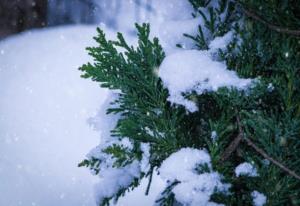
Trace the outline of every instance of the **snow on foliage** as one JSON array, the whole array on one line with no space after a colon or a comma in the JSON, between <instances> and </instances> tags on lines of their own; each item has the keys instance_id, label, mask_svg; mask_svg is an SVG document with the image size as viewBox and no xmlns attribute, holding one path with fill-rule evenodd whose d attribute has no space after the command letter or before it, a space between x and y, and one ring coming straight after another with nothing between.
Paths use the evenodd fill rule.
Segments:
<instances>
[{"instance_id":1,"label":"snow on foliage","mask_svg":"<svg viewBox=\"0 0 300 206\"><path fill-rule=\"evenodd\" d=\"M118 114L107 114L107 110L111 105L110 103L118 98L118 92L116 91L107 91L107 97L99 109L96 115L93 116L88 119L88 123L92 126L94 130L98 131L100 133L101 139L100 137L101 144L110 141L111 130L115 128L120 117L120 115Z\"/></svg>"},{"instance_id":2,"label":"snow on foliage","mask_svg":"<svg viewBox=\"0 0 300 206\"><path fill-rule=\"evenodd\" d=\"M149 143L142 143L141 145L141 149L143 153L142 158L140 162L141 171L145 173L148 171L149 171L150 167L149 161L150 155L150 147Z\"/></svg>"},{"instance_id":3,"label":"snow on foliage","mask_svg":"<svg viewBox=\"0 0 300 206\"><path fill-rule=\"evenodd\" d=\"M252 81L249 79L242 79L237 76L236 72L227 70L226 65L223 63L212 60L208 51L188 50L184 50L170 55L165 58L159 69L159 75L163 82L165 87L168 88L170 95L168 99L171 103L185 106L188 111L193 112L198 111L197 105L192 101L185 98L183 94L195 92L199 95L207 91L216 91L222 87L234 87L238 89L245 89Z\"/></svg>"},{"instance_id":4,"label":"snow on foliage","mask_svg":"<svg viewBox=\"0 0 300 206\"><path fill-rule=\"evenodd\" d=\"M267 198L265 195L257 191L253 191L251 194L251 195L253 199L253 205L256 206L262 206L266 204Z\"/></svg>"},{"instance_id":5,"label":"snow on foliage","mask_svg":"<svg viewBox=\"0 0 300 206\"><path fill-rule=\"evenodd\" d=\"M211 134L211 139L213 142L217 142L216 141L218 137L218 135L216 131L212 131Z\"/></svg>"},{"instance_id":6,"label":"snow on foliage","mask_svg":"<svg viewBox=\"0 0 300 206\"><path fill-rule=\"evenodd\" d=\"M233 37L233 32L231 31L225 34L225 35L221 37L217 37L211 41L209 45L209 49L212 51L217 51L219 49L223 50L226 49L226 48L232 39Z\"/></svg>"},{"instance_id":7,"label":"snow on foliage","mask_svg":"<svg viewBox=\"0 0 300 206\"><path fill-rule=\"evenodd\" d=\"M185 205L197 206L216 205L216 203L210 202L210 198L213 193L218 192L227 193L229 188L230 188L230 184L225 184L221 182L222 176L218 173L213 171L212 168L210 155L208 154L206 150L201 150L189 148L184 148L169 156L166 160L164 160L159 170L162 178L168 182L173 182L178 181L178 185L177 183L172 190L175 195L176 200L182 204Z\"/></svg>"},{"instance_id":8,"label":"snow on foliage","mask_svg":"<svg viewBox=\"0 0 300 206\"><path fill-rule=\"evenodd\" d=\"M128 3L120 4L119 11L115 19L116 24L115 26L124 34L125 38L132 37L134 22L151 22L151 37L157 36L159 39L165 51L172 52L176 50L176 44L181 44L188 47L192 47L192 40L183 36L183 33L196 34L200 18L194 19L192 16L193 9L191 5L188 1L176 0L165 0L167 1L153 0L150 7L145 6L147 2L141 2L139 19L130 15L134 14L134 4ZM96 195L97 201L101 202L105 198L111 197L121 189L129 186L135 178L139 177L143 173L147 173L150 169L149 164L150 148L148 144L141 144L142 158L139 162L136 160L124 166L118 167L114 167L114 158L106 153L105 152L106 148L113 145L123 145L118 138L111 136L110 132L115 126L121 115L106 114L106 110L111 107L110 102L114 101L118 94L109 97L107 102L103 105L98 113L95 117L89 119L89 123L97 130L100 132L101 137L101 141L99 145L89 153L88 158L91 161L101 161L101 164L96 164L96 167L91 167L92 171L100 177L100 181L96 188ZM145 128L151 135L152 131L148 128ZM108 191L107 185L111 185ZM181 12L181 16L177 14Z\"/></svg>"},{"instance_id":9,"label":"snow on foliage","mask_svg":"<svg viewBox=\"0 0 300 206\"><path fill-rule=\"evenodd\" d=\"M89 158L95 160L95 167L92 168L92 172L100 177L100 181L95 185L95 189L96 199L98 204L105 198L113 196L121 188L127 188L131 184L134 179L139 177L141 172L140 166L139 162L135 160L131 163L123 167L117 167L113 164L115 164L115 158L109 154L105 153L105 149L111 146L116 145L126 149L132 149L132 145L128 138L124 138L120 141L116 140L111 140L110 142L101 144L92 150L88 155Z\"/></svg>"},{"instance_id":10,"label":"snow on foliage","mask_svg":"<svg viewBox=\"0 0 300 206\"><path fill-rule=\"evenodd\" d=\"M159 77L162 79L165 86L169 90L170 94L169 100L171 103L185 106L188 111L193 112L197 111L198 109L195 103L184 97L184 94L195 92L199 95L207 91L216 91L221 87L234 87L238 89L246 89L252 82L252 80L239 78L235 72L228 70L225 64L214 60L213 56L219 49L224 50L232 40L234 32L230 31L223 36L212 39L206 30L202 17L193 18L191 17L178 20L167 21L161 24L161 28L157 34L167 55L167 56L159 68ZM211 40L209 44L209 50L205 51L194 50L194 43L191 39L184 36L183 34L188 34L192 36L198 33L198 25L201 25L203 29L203 33L206 38ZM212 1L210 6L218 7L217 1ZM186 12L192 13L192 9L186 7ZM175 46L180 45L184 49L181 49ZM208 11L204 10L202 11L205 13Z\"/></svg>"},{"instance_id":11,"label":"snow on foliage","mask_svg":"<svg viewBox=\"0 0 300 206\"><path fill-rule=\"evenodd\" d=\"M94 161L94 165L90 168L93 174L100 176L100 180L95 187L95 192L97 203L100 204L104 198L108 198L111 197L118 192L121 188L127 188L132 183L134 179L139 177L144 170L145 172L148 168L149 156L149 145L145 144L141 145L142 149L144 153L141 162L135 160L129 164L122 166L118 167L114 164L116 164L116 159L112 155L107 153L106 149L113 146L118 146L123 149L130 150L134 147L128 138L119 139L116 137L112 137L111 132L115 127L119 119L121 118L119 114L107 114L106 111L107 109L112 107L111 102L118 98L119 95L118 92L109 92L108 97L100 109L98 113L95 117L89 119L89 123L94 126L95 129L100 131L101 139L101 143L88 154L87 156L90 161Z\"/></svg>"},{"instance_id":12,"label":"snow on foliage","mask_svg":"<svg viewBox=\"0 0 300 206\"><path fill-rule=\"evenodd\" d=\"M104 198L113 196L120 188L126 188L132 183L133 179L139 177L140 175L140 168L139 163L138 161L134 161L134 162L121 168L111 167L111 166L101 170L100 181L96 184L95 188L95 192L97 199L97 203L99 206L99 204Z\"/></svg>"},{"instance_id":13,"label":"snow on foliage","mask_svg":"<svg viewBox=\"0 0 300 206\"><path fill-rule=\"evenodd\" d=\"M196 35L198 31L197 26L203 24L202 17L197 17L199 18L186 19L188 20L169 21L161 23L160 28L159 26L159 31L157 34L165 52L168 54L175 52L181 49L176 46L179 45L183 48L186 49L190 49L195 48L195 44L194 40L191 39L184 36L183 34Z\"/></svg>"},{"instance_id":14,"label":"snow on foliage","mask_svg":"<svg viewBox=\"0 0 300 206\"><path fill-rule=\"evenodd\" d=\"M255 177L259 175L258 174L256 168L251 164L247 162L246 162L239 164L235 169L235 173L237 177L244 175L247 176L251 177Z\"/></svg>"},{"instance_id":15,"label":"snow on foliage","mask_svg":"<svg viewBox=\"0 0 300 206\"><path fill-rule=\"evenodd\" d=\"M192 14L194 11L191 5L188 1L176 0L153 0L151 5L144 1L140 1L139 19L134 14L135 4L131 3L120 4L118 10L119 11L115 19L116 28L124 34L126 38L132 35L134 22L149 22L151 25L151 37L157 36L167 56L160 67L158 73L164 84L168 89L170 94L169 101L175 104L183 105L191 112L198 110L196 104L183 96L183 93L189 93L194 91L200 94L207 91L215 91L221 87L235 87L239 89L245 89L251 82L251 80L241 79L234 72L227 70L225 64L212 60L212 53L219 49L224 49L230 41L232 37L232 32L228 32L224 37L218 37L209 44L210 51L204 51L190 50L195 48L195 43L191 39L184 36L184 34L195 35L198 33L198 25L205 25L202 17L193 18ZM217 173L212 171L209 154L202 150L184 149L179 152L172 155L165 161L160 170L161 176L168 180L176 180L181 182L173 190L177 200L184 204L198 205L201 204L206 205L211 204L210 197L216 189L224 192L228 190L229 184L221 184L221 176ZM96 117L90 120L94 127L99 129L101 134L101 144L90 153L89 159L95 158L102 160L104 167L95 169L103 171L99 175L101 180L96 189L97 196L99 201L106 197L110 197L120 189L129 186L132 181L142 173L147 173L149 169L149 145L142 144L141 149L143 153L141 161L135 161L122 167L117 168L113 166L114 159L102 151L108 146L112 144L120 144L116 138L110 136L110 132L114 127L120 116L111 115L106 115L105 111L109 105L105 105ZM197 165L209 165L209 171L199 174L194 170ZM182 155L189 159L190 163L185 163L185 167L179 170L182 166L177 165L181 162ZM169 177L168 169L179 175L179 177ZM107 184L112 185L109 191L105 190ZM150 136L152 131L148 128L144 128ZM208 34L204 26L203 32L205 36ZM170 158L174 164L171 170ZM177 48L178 43L183 48ZM218 6L213 4L216 1L212 1L212 6Z\"/></svg>"}]
</instances>

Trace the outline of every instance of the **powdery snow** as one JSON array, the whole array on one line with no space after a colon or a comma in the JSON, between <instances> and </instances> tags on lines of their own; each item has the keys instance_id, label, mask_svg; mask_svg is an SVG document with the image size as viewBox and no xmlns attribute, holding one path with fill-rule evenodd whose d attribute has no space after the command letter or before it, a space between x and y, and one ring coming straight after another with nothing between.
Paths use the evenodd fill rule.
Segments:
<instances>
[{"instance_id":1,"label":"powdery snow","mask_svg":"<svg viewBox=\"0 0 300 206\"><path fill-rule=\"evenodd\" d=\"M201 17L197 17L199 18L193 18L184 20L170 21L163 22L159 24L158 30L156 34L155 35L159 37L159 40L163 48L167 55L182 50L181 48L178 48L178 45L185 49L191 49L195 48L195 41L190 38L184 36L184 34L188 34L194 36L196 36L198 32L198 25L204 25L203 21ZM156 26L152 26L154 24L151 24L151 29L152 27L153 29L153 33L155 32L156 28ZM206 32L205 28L204 30L204 34Z\"/></svg>"},{"instance_id":2,"label":"powdery snow","mask_svg":"<svg viewBox=\"0 0 300 206\"><path fill-rule=\"evenodd\" d=\"M159 170L160 172L160 176L166 181L170 183L176 181L180 182L171 190L175 195L176 200L184 205L199 206L213 205L217 205L216 203L210 202L210 197L213 193L217 191L227 193L229 188L230 188L230 184L223 184L221 181L222 177L219 173L212 171L211 161L210 156L205 150L201 150L189 148L184 148L176 152L171 155L165 160L163 162ZM202 167L207 167L208 171L199 171Z\"/></svg>"},{"instance_id":3,"label":"powdery snow","mask_svg":"<svg viewBox=\"0 0 300 206\"><path fill-rule=\"evenodd\" d=\"M101 149L112 143L120 144L130 147L130 143L127 138L120 142L110 137L110 131L119 119L118 115L106 115L107 104L101 107L108 91L99 88L97 84L80 78L80 73L77 68L90 60L84 48L93 44L92 38L95 34L95 27L77 26L30 32L0 42L0 83L0 135L4 137L0 146L0 175L4 180L0 186L0 192L6 199L0 199L0 205L75 205L95 205L91 187L99 178L93 178L86 169L77 168L77 163L83 159L85 153L99 143L99 132L101 137L100 144L88 155L104 159L104 168L100 175L100 180L95 189L97 200L114 194L117 190L130 184L133 179L149 169L149 145L142 144L143 157L140 163L136 161L123 168L112 168L112 157L104 156ZM184 32L195 36L198 24L203 24L201 18L192 18L193 9L188 1L176 0L153 0L151 5L146 0L140 0L141 9L137 10L132 1L126 3L119 1L116 5L116 15L111 19L111 10L107 9L101 16L109 22L114 21L116 29L127 34L134 34L134 22L151 22L151 36L158 36L167 56L159 70L159 75L170 92L169 99L172 103L182 105L192 112L197 110L196 104L184 98L182 94L194 91L200 94L206 91L215 91L222 86L245 89L252 80L240 79L235 72L227 70L224 64L212 60L211 54L217 49L224 49L232 37L230 32L223 37L217 38L210 43L210 51L183 50L177 48L175 44L181 44L184 49L194 49L193 41L183 36ZM184 148L167 158L160 169L161 177L169 181L179 180L181 182L173 188L176 199L183 204L194 205L218 205L209 200L214 191L227 192L230 185L221 183L222 176L212 170L209 154L204 150ZM141 187L120 200L119 205L135 205L142 199L144 205L151 204L156 192L166 185L155 175L152 182L150 197L143 196L147 182L143 179ZM208 165L209 172L199 173L194 169L199 166ZM106 36L115 38L115 33L105 29ZM94 130L90 128L86 122L87 118ZM129 44L137 40L130 39ZM109 96L108 103L113 97ZM178 162L183 163L178 167ZM96 112L100 105L100 111Z\"/></svg>"},{"instance_id":4,"label":"powdery snow","mask_svg":"<svg viewBox=\"0 0 300 206\"><path fill-rule=\"evenodd\" d=\"M101 171L101 177L99 182L95 187L95 191L97 199L98 205L105 197L109 197L115 194L119 189L128 187L132 182L134 178L135 178L139 177L140 173L140 168L139 163L138 161L134 161L134 162L122 168L116 168L110 167Z\"/></svg>"},{"instance_id":5,"label":"powdery snow","mask_svg":"<svg viewBox=\"0 0 300 206\"><path fill-rule=\"evenodd\" d=\"M27 206L32 205L51 206L56 205L91 206L96 204L93 193L93 186L97 180L89 171L83 168L78 168L77 164L83 159L87 151L99 142L98 133L90 128L86 121L91 116L95 115L98 108L106 97L106 92L93 82L80 78L78 67L90 60L84 47L93 45L92 37L96 34L95 26L73 26L31 31L0 41L0 50L4 52L0 56L0 143L0 175L1 179L0 190L1 195L0 205L12 206L21 205Z\"/></svg>"},{"instance_id":6,"label":"powdery snow","mask_svg":"<svg viewBox=\"0 0 300 206\"><path fill-rule=\"evenodd\" d=\"M231 31L225 34L225 35L221 37L217 37L211 41L209 45L209 49L212 51L217 51L219 49L223 50L226 49L226 48L232 39L233 37L233 32Z\"/></svg>"},{"instance_id":7,"label":"powdery snow","mask_svg":"<svg viewBox=\"0 0 300 206\"><path fill-rule=\"evenodd\" d=\"M237 177L244 175L245 176L254 177L258 176L258 174L256 168L251 164L247 162L246 162L239 164L235 169L235 173Z\"/></svg>"},{"instance_id":8,"label":"powdery snow","mask_svg":"<svg viewBox=\"0 0 300 206\"><path fill-rule=\"evenodd\" d=\"M107 136L119 117L105 114L105 109L101 109L103 103L107 97L107 90L101 89L97 83L81 78L77 67L91 60L84 48L91 46L95 43L92 37L96 35L96 26L65 26L56 28L30 31L4 40L0 42L0 127L0 173L1 179L0 190L1 196L0 205L12 206L21 205L51 206L56 205L91 206L96 205L94 185L99 182L99 178L90 174L89 169L76 167L82 161L89 150L99 144L100 136ZM144 196L146 181L142 181L143 186L130 194L125 198L120 200L120 205L134 205L135 201L143 198L145 205L152 205L156 194L148 197ZM156 178L157 185L153 185L153 191L159 191L161 180ZM113 171L112 175L103 173L110 179L114 175L119 176L122 171ZM136 164L127 169L132 171L129 175L136 175ZM107 37L116 37L115 33L105 29ZM143 160L145 168L147 164L147 155ZM101 143L107 142L103 137ZM113 96L109 96L111 102ZM95 191L99 194L99 190Z\"/></svg>"},{"instance_id":9,"label":"powdery snow","mask_svg":"<svg viewBox=\"0 0 300 206\"><path fill-rule=\"evenodd\" d=\"M149 159L150 157L150 147L149 143L142 143L141 145L141 149L143 153L141 162L140 163L141 171L145 173L147 173L149 171L150 167Z\"/></svg>"},{"instance_id":10,"label":"powdery snow","mask_svg":"<svg viewBox=\"0 0 300 206\"><path fill-rule=\"evenodd\" d=\"M141 144L141 149L143 152L142 160L139 162L136 160L124 167L118 168L113 166L115 159L102 150L113 145L119 145L130 150L133 148L132 144L127 137L120 140L115 137L111 137L111 132L115 127L120 117L120 114L106 114L107 109L113 107L110 103L117 99L119 94L117 90L108 92L106 101L104 102L95 116L89 119L89 123L94 129L100 133L100 144L96 147L87 155L89 159L95 158L102 161L99 166L100 172L97 176L101 179L95 186L95 194L97 203L100 203L104 198L113 196L120 189L128 187L134 179L139 177L142 172L147 173L149 169L149 164L150 150L149 144ZM145 205L152 205L158 193L163 186L163 182L156 175L153 180L152 189L148 197L144 196L147 184L147 180L143 179L140 187L134 190L134 192L128 194L118 202L118 205L136 205L139 200L143 200ZM94 175L97 172L92 171Z\"/></svg>"},{"instance_id":11,"label":"powdery snow","mask_svg":"<svg viewBox=\"0 0 300 206\"><path fill-rule=\"evenodd\" d=\"M183 93L195 92L199 95L207 91L216 91L222 87L234 87L238 89L245 89L253 82L249 79L242 79L237 76L236 72L227 70L226 65L223 63L212 60L208 51L188 50L183 50L167 56L162 63L159 69L159 76L162 80L166 88L168 88L170 95L168 99L171 103L185 106L188 111L193 112L198 110L196 103L187 99L183 95Z\"/></svg>"},{"instance_id":12,"label":"powdery snow","mask_svg":"<svg viewBox=\"0 0 300 206\"><path fill-rule=\"evenodd\" d=\"M215 142L217 140L218 136L217 132L216 131L212 131L211 134L211 138L212 142Z\"/></svg>"},{"instance_id":13,"label":"powdery snow","mask_svg":"<svg viewBox=\"0 0 300 206\"><path fill-rule=\"evenodd\" d=\"M256 206L262 206L266 204L267 198L264 194L257 191L253 191L251 194L251 195L253 199L253 205Z\"/></svg>"}]
</instances>

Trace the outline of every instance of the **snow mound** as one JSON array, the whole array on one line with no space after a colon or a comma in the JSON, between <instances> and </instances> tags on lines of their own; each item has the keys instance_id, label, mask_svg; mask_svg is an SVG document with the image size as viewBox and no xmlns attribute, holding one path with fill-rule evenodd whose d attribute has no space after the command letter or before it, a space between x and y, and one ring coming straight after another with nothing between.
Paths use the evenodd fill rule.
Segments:
<instances>
[{"instance_id":1,"label":"snow mound","mask_svg":"<svg viewBox=\"0 0 300 206\"><path fill-rule=\"evenodd\" d=\"M209 154L205 150L201 150L189 148L184 148L174 153L163 162L159 170L160 172L160 176L169 183L173 183L178 180L178 185L177 183L172 190L175 195L177 201L184 205L199 206L216 205L220 205L211 201L210 203L210 198L213 193L217 191L223 193L227 193L229 188L230 188L230 184L225 184L221 182L222 177L219 173L212 171L211 159ZM180 165L177 164L180 162Z\"/></svg>"},{"instance_id":2,"label":"snow mound","mask_svg":"<svg viewBox=\"0 0 300 206\"><path fill-rule=\"evenodd\" d=\"M77 167L78 163L83 159L87 151L99 142L98 132L92 130L87 123L87 118L96 114L98 108L106 97L106 91L102 89L96 84L81 78L77 67L91 60L84 48L93 44L92 38L96 33L95 26L71 26L31 31L4 40L0 42L0 121L0 171L1 181L0 188L1 194L0 205L14 206L19 205L36 205L49 206L56 205L91 206L96 204L93 195L93 186L98 178L92 177L87 169Z\"/></svg>"},{"instance_id":3,"label":"snow mound","mask_svg":"<svg viewBox=\"0 0 300 206\"><path fill-rule=\"evenodd\" d=\"M246 162L239 164L235 169L235 173L237 177L244 175L247 176L251 177L255 177L258 176L257 170L256 169L252 164Z\"/></svg>"},{"instance_id":4,"label":"snow mound","mask_svg":"<svg viewBox=\"0 0 300 206\"><path fill-rule=\"evenodd\" d=\"M212 60L208 51L188 50L182 50L184 51L177 52L166 57L159 68L159 76L162 80L166 88L168 88L170 95L168 99L171 103L185 106L188 111L193 112L197 111L198 109L195 103L187 99L182 94L187 93L195 92L199 95L207 91L216 91L222 87L234 87L238 89L244 89L248 87L252 81L249 79L242 79L237 76L236 72L227 70L226 65L220 62Z\"/></svg>"}]
</instances>

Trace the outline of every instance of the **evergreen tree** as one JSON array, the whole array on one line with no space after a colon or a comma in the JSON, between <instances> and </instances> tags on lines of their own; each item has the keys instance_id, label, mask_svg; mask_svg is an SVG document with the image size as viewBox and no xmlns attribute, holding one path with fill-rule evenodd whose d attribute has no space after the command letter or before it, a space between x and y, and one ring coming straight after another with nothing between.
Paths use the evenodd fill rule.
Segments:
<instances>
[{"instance_id":1,"label":"evergreen tree","mask_svg":"<svg viewBox=\"0 0 300 206\"><path fill-rule=\"evenodd\" d=\"M264 201L258 199L266 197L266 205L300 205L300 67L300 2L296 0L281 1L277 0L268 1L190 0L194 8L193 17L202 17L204 24L199 25L197 35L183 34L194 41L195 49L206 51L210 49L210 43L217 38L222 38L231 31L232 37L225 48L216 50L212 56L215 61L224 62L229 70L235 71L242 78L252 78L255 83L245 90L235 88L223 87L214 92L210 91L199 93L191 91L183 94L186 99L196 104L199 110L190 113L184 106L173 104L168 100L170 93L158 74L158 69L166 56L157 38L150 39L150 28L149 24L136 25L139 42L136 48L127 44L122 34L119 33L117 41L109 41L102 30L98 29L98 35L95 39L99 46L87 49L96 63L83 65L80 69L84 72L83 77L99 82L103 87L119 91L118 97L113 101L108 113L120 115L117 125L111 132L114 141L100 149L102 155L84 160L79 166L86 166L101 174L108 157L114 159L111 167L124 168L131 164L142 161L146 152L143 146L149 146L149 168L134 177L131 182L114 193L99 200L99 205L109 205L111 198L116 200L128 190L139 185L141 178L149 177L149 189L153 172L157 171L168 157L184 148L205 149L211 157L211 163L199 165L193 169L195 173L204 174L215 171L223 176L221 182L225 184L229 183L228 191L223 192L216 189L210 197L211 202L227 205L263 205ZM175 195L174 188L181 183L178 179L170 182L157 200L157 205L170 205L183 204ZM240 172L237 171L247 165L252 171ZM132 146L120 143L124 138L128 138ZM123 48L121 53L116 47ZM178 168L182 167L179 161Z\"/></svg>"}]
</instances>

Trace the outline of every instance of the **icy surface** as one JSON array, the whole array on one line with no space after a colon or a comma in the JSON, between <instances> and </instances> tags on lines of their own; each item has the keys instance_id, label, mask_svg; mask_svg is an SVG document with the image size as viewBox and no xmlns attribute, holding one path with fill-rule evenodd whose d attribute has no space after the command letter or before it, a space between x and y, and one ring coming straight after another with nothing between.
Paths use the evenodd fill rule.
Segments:
<instances>
[{"instance_id":1,"label":"icy surface","mask_svg":"<svg viewBox=\"0 0 300 206\"><path fill-rule=\"evenodd\" d=\"M251 195L253 199L253 205L256 206L262 206L266 204L267 198L265 195L257 191L253 191L251 194Z\"/></svg>"},{"instance_id":2,"label":"icy surface","mask_svg":"<svg viewBox=\"0 0 300 206\"><path fill-rule=\"evenodd\" d=\"M187 93L196 92L197 94L201 94L207 91L215 91L221 87L234 87L238 89L244 89L251 84L251 79L240 79L235 72L227 70L226 65L223 63L212 60L208 51L188 50L183 50L167 56L162 63L159 69L159 75L163 82L165 87L168 88L170 95L168 99L171 103L185 106L188 111L193 112L199 110L194 102L185 98L182 94Z\"/></svg>"},{"instance_id":3,"label":"icy surface","mask_svg":"<svg viewBox=\"0 0 300 206\"><path fill-rule=\"evenodd\" d=\"M212 171L211 161L210 156L205 150L201 150L189 148L184 148L174 153L163 162L160 171L160 176L165 180L170 183L177 181L180 182L171 190L175 195L176 200L184 205L199 206L213 205L217 205L216 203L210 202L210 197L213 193L217 191L225 193L228 192L230 185L221 182L222 177L219 173Z\"/></svg>"},{"instance_id":4,"label":"icy surface","mask_svg":"<svg viewBox=\"0 0 300 206\"><path fill-rule=\"evenodd\" d=\"M237 177L244 175L247 176L251 177L255 177L259 175L258 174L256 168L251 164L247 162L246 162L239 164L235 169L235 173Z\"/></svg>"}]
</instances>

